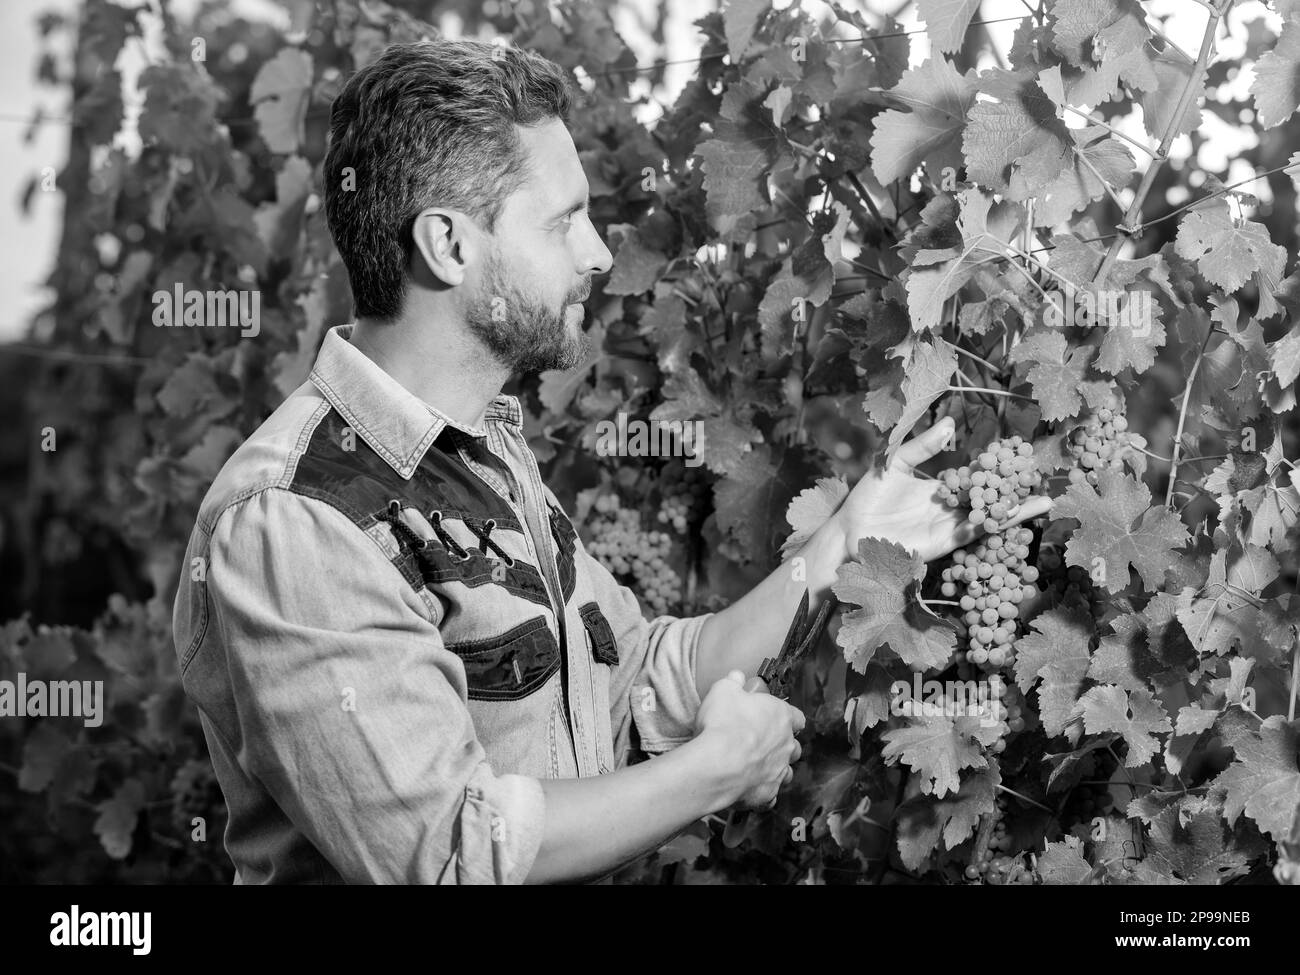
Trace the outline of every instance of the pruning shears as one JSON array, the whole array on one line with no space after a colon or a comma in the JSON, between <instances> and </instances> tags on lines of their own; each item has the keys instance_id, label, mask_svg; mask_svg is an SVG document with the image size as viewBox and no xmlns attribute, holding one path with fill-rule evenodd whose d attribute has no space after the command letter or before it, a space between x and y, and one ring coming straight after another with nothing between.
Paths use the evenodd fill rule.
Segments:
<instances>
[{"instance_id":1,"label":"pruning shears","mask_svg":"<svg viewBox=\"0 0 1300 975\"><path fill-rule=\"evenodd\" d=\"M837 598L828 594L814 617L809 621L809 592L806 588L776 657L763 658L756 675L745 684L746 690L753 691L765 686L768 693L782 700L788 699L797 667L816 645L824 632L830 616L838 604ZM732 811L723 836L725 845L733 846L739 843L749 810L737 808Z\"/></svg>"},{"instance_id":2,"label":"pruning shears","mask_svg":"<svg viewBox=\"0 0 1300 975\"><path fill-rule=\"evenodd\" d=\"M757 681L763 681L769 693L783 700L788 699L797 667L817 643L824 631L830 616L837 604L836 598L829 594L822 603L815 617L809 622L809 591L805 588L798 608L776 657L764 658L757 672L757 676L745 684L747 690L758 689Z\"/></svg>"}]
</instances>

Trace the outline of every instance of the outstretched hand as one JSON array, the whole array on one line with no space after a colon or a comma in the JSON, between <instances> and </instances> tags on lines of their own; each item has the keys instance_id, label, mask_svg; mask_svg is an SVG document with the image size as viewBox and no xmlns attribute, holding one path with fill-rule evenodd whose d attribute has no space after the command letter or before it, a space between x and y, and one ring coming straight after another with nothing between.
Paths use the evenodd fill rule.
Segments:
<instances>
[{"instance_id":1,"label":"outstretched hand","mask_svg":"<svg viewBox=\"0 0 1300 975\"><path fill-rule=\"evenodd\" d=\"M971 542L983 532L982 527L970 524L961 509L948 507L938 496L936 479L916 475L916 468L945 449L954 432L952 418L944 418L924 433L901 445L887 469L866 474L851 491L834 516L846 540L849 557L856 555L859 539L866 537L883 538L918 554L927 562L940 558ZM1007 528L1046 514L1052 505L1049 498L1034 495L1011 509L999 529Z\"/></svg>"}]
</instances>

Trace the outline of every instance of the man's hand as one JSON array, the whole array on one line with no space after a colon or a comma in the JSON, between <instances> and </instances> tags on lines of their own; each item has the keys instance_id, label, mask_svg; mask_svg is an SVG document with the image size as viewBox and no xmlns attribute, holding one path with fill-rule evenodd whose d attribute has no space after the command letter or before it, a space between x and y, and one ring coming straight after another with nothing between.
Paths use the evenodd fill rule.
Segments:
<instances>
[{"instance_id":1,"label":"man's hand","mask_svg":"<svg viewBox=\"0 0 1300 975\"><path fill-rule=\"evenodd\" d=\"M733 800L746 808L764 808L770 806L793 774L792 764L801 756L801 748L795 737L804 727L806 719L800 710L766 693L764 689L746 691L744 675L739 671L733 671L714 683L704 698L696 715L697 741L711 743L716 757L733 784Z\"/></svg>"},{"instance_id":2,"label":"man's hand","mask_svg":"<svg viewBox=\"0 0 1300 975\"><path fill-rule=\"evenodd\" d=\"M944 418L932 428L901 446L886 470L865 475L852 490L832 518L845 541L848 559L855 558L860 538L876 537L897 543L907 550L918 552L924 561L932 561L968 544L980 534L983 529L968 523L961 509L947 507L937 496L935 479L917 476L914 469L943 450L955 430L952 418ZM1050 500L1044 497L1032 497L1011 510L1002 527L1009 527L1045 514L1050 508Z\"/></svg>"}]
</instances>

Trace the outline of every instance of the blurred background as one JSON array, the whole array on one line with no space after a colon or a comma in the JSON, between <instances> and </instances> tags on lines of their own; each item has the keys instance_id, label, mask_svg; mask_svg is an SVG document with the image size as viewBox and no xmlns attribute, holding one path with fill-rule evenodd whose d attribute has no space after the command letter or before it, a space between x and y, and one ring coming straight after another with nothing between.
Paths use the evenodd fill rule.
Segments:
<instances>
[{"instance_id":1,"label":"blurred background","mask_svg":"<svg viewBox=\"0 0 1300 975\"><path fill-rule=\"evenodd\" d=\"M8 0L0 6L0 289L7 299L0 323L0 673L106 680L110 715L96 735L57 721L0 720L0 882L229 882L233 873L220 843L224 815L196 721L179 688L170 638L171 599L198 501L233 447L305 377L324 329L349 319L351 300L314 191L332 93L387 43L418 38L431 26L449 36L510 37L566 66L602 99L574 136L592 173L605 176L621 151L633 157L696 73L704 38L694 22L718 8L711 0L583 0L543 6L542 0L222 0L216 1ZM1250 126L1249 80L1230 62L1274 35L1279 17L1257 1L1236 6L1209 87L1215 97L1196 136L1181 138L1150 199L1173 209L1209 179L1228 183L1284 165L1300 142L1297 119L1261 134ZM240 341L236 330L152 328L153 282L192 281L192 287L261 288L263 324L257 341ZM1297 253L1296 185L1283 174L1247 186L1275 242ZM1182 376L1161 366L1143 378L1148 438L1169 443ZM1191 0L1158 0L1145 6L1175 44L1195 49L1203 21ZM980 13L995 47L1005 52L1025 5L1018 0L986 0ZM917 30L917 10L900 0L847 3L875 27L891 15L904 30ZM986 68L995 57L974 44L956 56L968 66ZM929 54L924 34L915 35L909 59L916 65ZM1152 250L1178 228L1169 220L1153 228ZM834 433L843 457L861 432ZM550 459L535 416L530 418L544 465ZM1131 114L1115 123L1141 137L1141 123ZM622 109L625 147L609 133ZM196 818L204 823L206 841L190 842ZM604 226L627 217L603 212Z\"/></svg>"}]
</instances>

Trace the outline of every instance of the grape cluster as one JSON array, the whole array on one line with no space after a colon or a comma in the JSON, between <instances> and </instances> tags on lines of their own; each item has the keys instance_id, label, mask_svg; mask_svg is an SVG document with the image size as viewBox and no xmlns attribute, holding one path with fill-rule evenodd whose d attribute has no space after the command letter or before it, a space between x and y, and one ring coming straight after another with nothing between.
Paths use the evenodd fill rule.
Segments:
<instances>
[{"instance_id":1,"label":"grape cluster","mask_svg":"<svg viewBox=\"0 0 1300 975\"><path fill-rule=\"evenodd\" d=\"M938 495L949 508L969 508L968 521L990 533L995 532L1010 510L1038 489L1043 479L1033 460L1033 446L1018 435L993 442L980 452L974 464L946 470L939 474Z\"/></svg>"},{"instance_id":2,"label":"grape cluster","mask_svg":"<svg viewBox=\"0 0 1300 975\"><path fill-rule=\"evenodd\" d=\"M1118 470L1122 468L1125 456L1134 449L1144 447L1146 442L1142 435L1128 432L1128 422L1118 395L1112 391L1103 406L1090 415L1068 436L1067 445L1070 454L1075 460L1075 466L1068 471L1069 482L1097 485L1099 471L1103 469Z\"/></svg>"},{"instance_id":3,"label":"grape cluster","mask_svg":"<svg viewBox=\"0 0 1300 975\"><path fill-rule=\"evenodd\" d=\"M680 577L668 564L671 548L671 538L666 532L642 530L641 515L636 509L623 508L617 495L607 494L597 499L594 505L596 516L592 521L590 553L615 576L631 576L640 595L656 615L666 614L682 600Z\"/></svg>"},{"instance_id":4,"label":"grape cluster","mask_svg":"<svg viewBox=\"0 0 1300 975\"><path fill-rule=\"evenodd\" d=\"M698 467L674 466L666 467L660 478L661 502L657 517L658 522L670 526L677 534L685 534L693 523L697 521L704 506L704 496L708 490L708 485Z\"/></svg>"},{"instance_id":5,"label":"grape cluster","mask_svg":"<svg viewBox=\"0 0 1300 975\"><path fill-rule=\"evenodd\" d=\"M1012 844L1006 825L1007 799L1002 795L998 795L994 814L995 822L987 847L965 868L965 876L972 881L981 880L988 885L1029 885L1034 883L1033 872L1020 856L1010 855Z\"/></svg>"},{"instance_id":6,"label":"grape cluster","mask_svg":"<svg viewBox=\"0 0 1300 975\"><path fill-rule=\"evenodd\" d=\"M957 596L961 612L958 634L967 640L967 650L957 659L991 671L1007 668L1014 662L1020 603L1038 596L1038 569L1027 562L1033 532L1027 528L1018 526L988 535L970 550L960 549L953 553L953 564L942 571L940 591L948 600Z\"/></svg>"}]
</instances>

